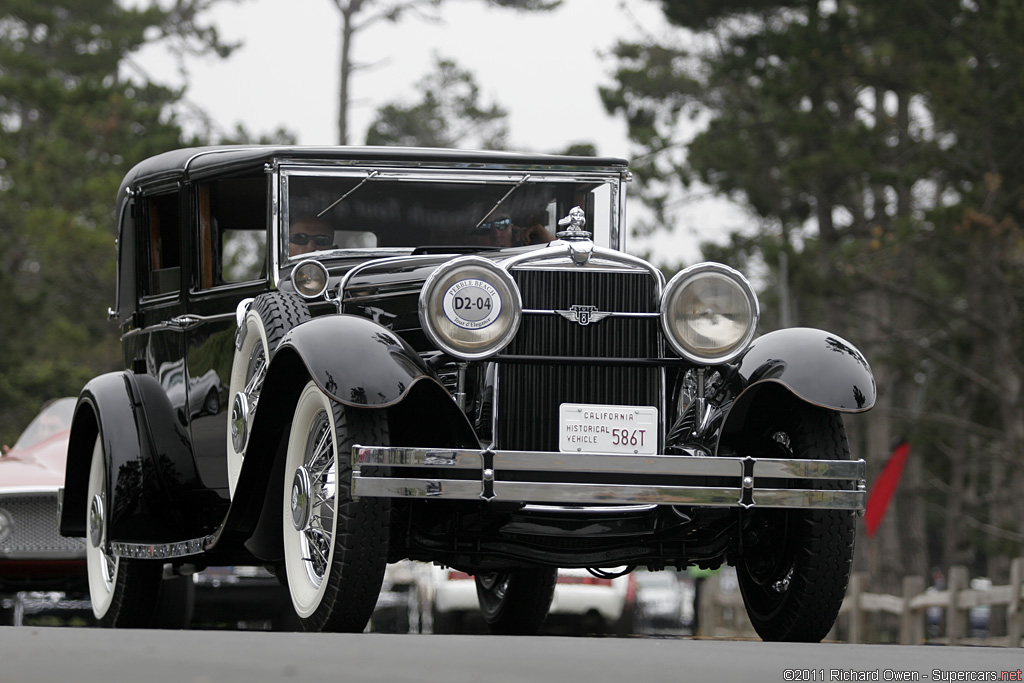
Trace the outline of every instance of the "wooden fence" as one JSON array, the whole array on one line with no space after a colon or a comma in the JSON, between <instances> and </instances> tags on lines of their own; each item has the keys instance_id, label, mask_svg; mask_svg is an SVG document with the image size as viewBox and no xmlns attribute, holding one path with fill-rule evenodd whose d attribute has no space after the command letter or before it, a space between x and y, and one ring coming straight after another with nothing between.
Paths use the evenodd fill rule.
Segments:
<instances>
[{"instance_id":1,"label":"wooden fence","mask_svg":"<svg viewBox=\"0 0 1024 683\"><path fill-rule=\"evenodd\" d=\"M828 639L857 643L874 642L893 642L901 644L924 644L980 645L1021 647L1024 628L1022 597L1024 593L1024 557L1011 562L1010 584L982 589L972 588L967 568L960 566L950 568L945 589L926 589L924 578L917 576L905 577L902 582L902 595L871 593L867 575L856 573L852 576L845 600L840 611L840 618ZM699 635L711 637L745 637L755 635L744 610L741 596L732 573L719 572L707 579L701 589ZM1005 634L972 634L969 624L971 609L988 606L987 622L991 623L996 609L1005 609ZM893 627L871 628L876 615L892 615L897 623Z\"/></svg>"}]
</instances>

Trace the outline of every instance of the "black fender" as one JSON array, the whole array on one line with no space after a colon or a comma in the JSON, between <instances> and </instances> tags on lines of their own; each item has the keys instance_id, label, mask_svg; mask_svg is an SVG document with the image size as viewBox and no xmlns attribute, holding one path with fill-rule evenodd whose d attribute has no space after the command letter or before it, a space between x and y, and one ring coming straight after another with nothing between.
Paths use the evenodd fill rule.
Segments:
<instances>
[{"instance_id":1,"label":"black fender","mask_svg":"<svg viewBox=\"0 0 1024 683\"><path fill-rule=\"evenodd\" d=\"M787 328L768 333L755 340L735 367L736 398L725 408L722 421L715 420L713 440L716 453L724 442L732 443L757 431L761 420L770 419L770 415L790 401L799 401L844 413L857 413L869 410L876 401L876 384L866 358L854 345L838 336L822 330L810 328Z\"/></svg>"},{"instance_id":2,"label":"black fender","mask_svg":"<svg viewBox=\"0 0 1024 683\"><path fill-rule=\"evenodd\" d=\"M284 454L291 420L301 390L311 378L333 400L358 409L382 409L388 412L392 445L408 445L479 448L479 441L468 419L412 347L392 331L368 319L342 314L317 317L296 327L284 336L270 360L230 512L217 540L217 545L231 536L245 544L249 551L265 561L280 560Z\"/></svg>"},{"instance_id":3,"label":"black fender","mask_svg":"<svg viewBox=\"0 0 1024 683\"><path fill-rule=\"evenodd\" d=\"M198 537L205 533L199 520L202 516L194 494L203 494L187 430L179 423L166 393L154 377L120 371L98 376L86 384L79 396L70 433L60 525L61 534L72 536L85 536L89 469L95 441L99 434L106 455L108 538L121 541L166 542Z\"/></svg>"},{"instance_id":4,"label":"black fender","mask_svg":"<svg viewBox=\"0 0 1024 683\"><path fill-rule=\"evenodd\" d=\"M334 400L352 407L386 407L401 401L416 381L432 377L431 373L415 350L393 331L363 317L341 314L318 317L294 328L283 337L275 354L275 358L286 349L293 349L302 360L312 378L323 391Z\"/></svg>"},{"instance_id":5,"label":"black fender","mask_svg":"<svg viewBox=\"0 0 1024 683\"><path fill-rule=\"evenodd\" d=\"M875 404L877 387L867 359L854 345L838 336L822 330L810 328L787 328L768 333L756 339L741 358L738 370L745 394L762 383L771 382L781 384L804 402L838 411L854 413L867 411Z\"/></svg>"}]
</instances>

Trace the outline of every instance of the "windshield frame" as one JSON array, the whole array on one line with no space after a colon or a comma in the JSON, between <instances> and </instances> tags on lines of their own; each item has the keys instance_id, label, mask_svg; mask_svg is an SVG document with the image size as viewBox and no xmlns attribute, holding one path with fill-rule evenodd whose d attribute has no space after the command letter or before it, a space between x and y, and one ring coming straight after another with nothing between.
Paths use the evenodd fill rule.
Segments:
<instances>
[{"instance_id":1,"label":"windshield frame","mask_svg":"<svg viewBox=\"0 0 1024 683\"><path fill-rule=\"evenodd\" d=\"M290 183L293 178L311 177L348 179L354 182L347 195L343 192L336 198L356 196L374 183L383 182L488 185L511 189L521 185L550 183L569 184L588 184L607 187L607 191L597 188L593 190L596 202L607 204L602 214L606 223L594 240L596 244L620 250L624 212L624 181L629 175L620 169L557 170L529 168L503 169L449 169L384 167L368 164L345 166L297 162L281 162L275 166L272 193L272 224L271 245L275 272L307 258L361 258L386 257L412 254L414 247L367 247L326 249L294 256L288 255L286 237L291 212Z\"/></svg>"}]
</instances>

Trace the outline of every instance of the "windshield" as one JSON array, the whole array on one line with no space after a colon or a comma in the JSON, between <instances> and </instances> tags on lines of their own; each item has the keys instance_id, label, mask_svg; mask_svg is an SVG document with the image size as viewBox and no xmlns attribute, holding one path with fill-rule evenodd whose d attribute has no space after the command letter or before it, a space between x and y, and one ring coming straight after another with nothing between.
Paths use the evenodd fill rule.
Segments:
<instances>
[{"instance_id":1,"label":"windshield","mask_svg":"<svg viewBox=\"0 0 1024 683\"><path fill-rule=\"evenodd\" d=\"M21 449L28 448L58 433L69 429L72 419L77 400L71 397L66 397L54 401L44 408L28 425L14 445L14 449Z\"/></svg>"},{"instance_id":2,"label":"windshield","mask_svg":"<svg viewBox=\"0 0 1024 683\"><path fill-rule=\"evenodd\" d=\"M596 243L608 246L615 216L618 177L564 178L528 175L453 179L446 177L400 178L373 171L333 175L318 171L291 170L283 172L283 257L300 258L318 251L337 249L369 249L467 247L497 248L544 244L554 239L558 221L574 207L583 208L587 216L587 229L593 231Z\"/></svg>"}]
</instances>

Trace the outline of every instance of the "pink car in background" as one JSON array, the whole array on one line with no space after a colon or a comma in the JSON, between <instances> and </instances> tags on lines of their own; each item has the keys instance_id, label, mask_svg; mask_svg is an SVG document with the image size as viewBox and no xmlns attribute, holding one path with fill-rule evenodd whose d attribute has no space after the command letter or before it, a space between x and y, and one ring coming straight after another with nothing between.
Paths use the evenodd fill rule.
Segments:
<instances>
[{"instance_id":1,"label":"pink car in background","mask_svg":"<svg viewBox=\"0 0 1024 683\"><path fill-rule=\"evenodd\" d=\"M11 448L4 447L0 460L0 599L24 591L41 591L84 592L86 587L85 539L62 537L57 528L57 490L63 485L69 431L76 402L76 398L61 398L50 403L34 418Z\"/></svg>"}]
</instances>

